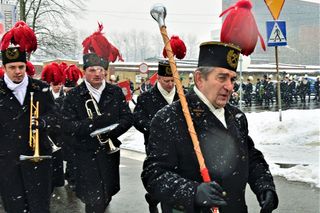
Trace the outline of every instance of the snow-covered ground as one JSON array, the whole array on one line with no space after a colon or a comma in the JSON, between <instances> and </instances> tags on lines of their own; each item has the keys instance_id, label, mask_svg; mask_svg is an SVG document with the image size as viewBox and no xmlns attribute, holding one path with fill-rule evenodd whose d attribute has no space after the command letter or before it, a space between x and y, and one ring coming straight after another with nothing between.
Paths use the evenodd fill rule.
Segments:
<instances>
[{"instance_id":1,"label":"snow-covered ground","mask_svg":"<svg viewBox=\"0 0 320 213\"><path fill-rule=\"evenodd\" d=\"M255 143L256 148L262 151L270 167L272 174L282 176L292 181L300 181L309 183L320 188L319 172L320 148L320 108L313 110L287 110L282 112L282 122L279 121L279 112L272 112L246 113L249 125L249 133ZM133 127L119 138L123 143L122 148L128 149L144 153L144 140L143 135Z\"/></svg>"}]
</instances>

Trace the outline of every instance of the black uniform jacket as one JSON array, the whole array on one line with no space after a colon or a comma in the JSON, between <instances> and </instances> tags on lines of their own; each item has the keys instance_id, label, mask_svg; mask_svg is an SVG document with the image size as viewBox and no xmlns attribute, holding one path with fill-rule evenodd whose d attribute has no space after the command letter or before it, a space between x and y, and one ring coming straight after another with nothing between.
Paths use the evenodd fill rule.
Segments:
<instances>
[{"instance_id":1,"label":"black uniform jacket","mask_svg":"<svg viewBox=\"0 0 320 213\"><path fill-rule=\"evenodd\" d=\"M53 112L55 112L55 108L53 98L48 88L48 85L38 80L29 78L26 95L23 105L21 105L10 89L8 89L3 79L0 79L0 172L0 192L3 199L6 211L11 212L23 212L26 208L25 203L28 203L28 209L32 212L49 212L49 200L50 200L52 168L51 161L47 159L37 163L32 162L27 160L23 161L18 160L20 155L24 155L33 156L34 152L29 146L30 104L30 92L34 92L34 106L39 100L39 117L44 120L49 127L55 125L56 117ZM51 155L51 147L48 141L47 132L43 130L39 130L39 135L40 155Z\"/></svg>"},{"instance_id":2,"label":"black uniform jacket","mask_svg":"<svg viewBox=\"0 0 320 213\"><path fill-rule=\"evenodd\" d=\"M194 92L186 96L193 121L205 162L210 174L211 180L217 181L227 193L226 200L228 206L220 208L220 213L247 213L247 208L245 202L245 187L248 182L254 193L258 195L265 189L275 190L272 176L261 152L255 149L253 141L248 135L247 121L245 115L238 109L230 105L226 105L225 110L225 115L227 126L227 130L223 125L213 114ZM197 186L202 182L199 165L197 159L181 108L180 101L165 107L156 114L151 124L150 134L148 148L149 152L143 166L142 178L145 188L165 205L176 209L180 209L186 212L200 212L200 208L194 205L194 200ZM201 209L202 213L210 211L205 209Z\"/></svg>"},{"instance_id":3,"label":"black uniform jacket","mask_svg":"<svg viewBox=\"0 0 320 213\"><path fill-rule=\"evenodd\" d=\"M137 103L135 107L133 115L134 115L134 125L137 130L144 134L145 144L145 145L148 143L149 133L151 121L155 114L161 109L165 106L169 104L168 103L164 98L160 92L156 84L152 89L146 92L145 92L138 96ZM174 101L179 99L177 92L174 97Z\"/></svg>"},{"instance_id":4,"label":"black uniform jacket","mask_svg":"<svg viewBox=\"0 0 320 213\"><path fill-rule=\"evenodd\" d=\"M111 154L106 153L106 146L101 146L96 137L92 138L90 134L94 130L93 120L89 119L85 105L86 101L91 98L88 90L84 82L70 91L66 95L62 108L63 118L63 128L66 134L75 136L76 141L72 143L76 153L75 160L77 168L76 171L76 192L78 197L85 203L93 203L102 198L112 196L120 190L119 177L119 164L120 156L119 152ZM107 117L103 126L107 126L116 123L120 124L115 129L110 132L109 137L115 146L119 147L121 143L117 138L128 130L133 125L133 117L121 89L117 86L106 83L106 86L102 93L98 106L100 113Z\"/></svg>"}]
</instances>

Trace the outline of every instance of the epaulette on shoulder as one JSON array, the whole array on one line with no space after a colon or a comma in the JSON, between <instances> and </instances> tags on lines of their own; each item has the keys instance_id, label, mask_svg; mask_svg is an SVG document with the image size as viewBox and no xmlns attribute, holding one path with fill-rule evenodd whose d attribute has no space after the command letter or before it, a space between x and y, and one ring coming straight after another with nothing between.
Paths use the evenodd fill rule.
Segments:
<instances>
[{"instance_id":1,"label":"epaulette on shoulder","mask_svg":"<svg viewBox=\"0 0 320 213\"><path fill-rule=\"evenodd\" d=\"M45 92L49 90L49 86L46 82L36 79L28 78L31 79L31 87L32 89L41 91Z\"/></svg>"}]
</instances>

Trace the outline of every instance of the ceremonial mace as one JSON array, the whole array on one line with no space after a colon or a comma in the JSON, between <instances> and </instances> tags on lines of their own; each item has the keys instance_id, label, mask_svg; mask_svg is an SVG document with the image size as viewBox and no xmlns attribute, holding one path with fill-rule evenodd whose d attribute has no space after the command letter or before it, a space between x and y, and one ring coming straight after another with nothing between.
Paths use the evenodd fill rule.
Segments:
<instances>
[{"instance_id":1,"label":"ceremonial mace","mask_svg":"<svg viewBox=\"0 0 320 213\"><path fill-rule=\"evenodd\" d=\"M198 161L200 168L200 172L204 182L209 182L211 181L208 170L205 164L204 159L200 147L198 138L194 128L193 122L189 110L188 105L179 76L179 74L177 70L173 52L170 44L170 40L167 34L166 25L165 27L166 8L161 4L155 4L150 11L151 16L158 22L160 30L163 40L169 61L171 70L173 75L181 105L183 113L187 123L188 129L194 148ZM218 207L214 207L210 210L214 213L219 213Z\"/></svg>"}]
</instances>

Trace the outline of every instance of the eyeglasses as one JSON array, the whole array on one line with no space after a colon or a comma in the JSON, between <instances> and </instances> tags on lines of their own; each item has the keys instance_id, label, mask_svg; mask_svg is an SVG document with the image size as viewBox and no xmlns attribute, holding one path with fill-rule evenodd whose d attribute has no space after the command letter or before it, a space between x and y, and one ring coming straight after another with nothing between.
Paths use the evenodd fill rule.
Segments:
<instances>
[{"instance_id":1,"label":"eyeglasses","mask_svg":"<svg viewBox=\"0 0 320 213\"><path fill-rule=\"evenodd\" d=\"M105 68L99 67L90 67L89 69L88 67L88 72L93 73L94 73L98 71L100 73L106 70L103 69Z\"/></svg>"}]
</instances>

